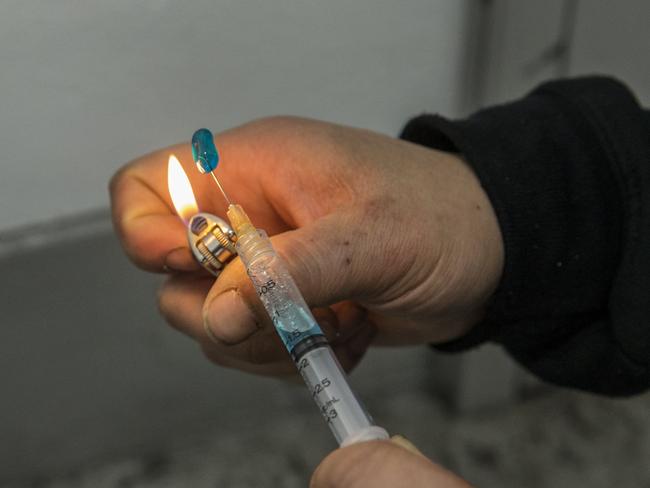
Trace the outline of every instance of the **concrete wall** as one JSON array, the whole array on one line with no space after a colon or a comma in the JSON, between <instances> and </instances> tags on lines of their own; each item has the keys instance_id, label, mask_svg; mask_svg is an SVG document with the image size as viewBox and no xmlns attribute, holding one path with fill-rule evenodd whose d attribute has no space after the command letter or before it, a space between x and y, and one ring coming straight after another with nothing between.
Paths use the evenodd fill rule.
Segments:
<instances>
[{"instance_id":1,"label":"concrete wall","mask_svg":"<svg viewBox=\"0 0 650 488\"><path fill-rule=\"evenodd\" d=\"M303 1L173 0L85 0L5 0L0 5L0 230L107 205L106 182L115 169L127 160L153 149L187 139L201 125L220 130L266 114L296 114L361 126L395 134L408 117L425 109L449 113L455 110L459 93L467 0L354 0Z\"/></svg>"},{"instance_id":2,"label":"concrete wall","mask_svg":"<svg viewBox=\"0 0 650 488\"><path fill-rule=\"evenodd\" d=\"M650 31L647 26L650 18L650 2L643 0L625 0L614 2L603 0L580 1L578 7L569 64L570 74L605 73L614 75L626 82L645 106L650 108Z\"/></svg>"},{"instance_id":3,"label":"concrete wall","mask_svg":"<svg viewBox=\"0 0 650 488\"><path fill-rule=\"evenodd\" d=\"M481 37L473 71L477 80L470 95L473 102L469 108L503 102L521 96L541 82L551 78L599 73L613 75L625 81L646 106L650 105L650 65L647 61L650 32L647 28L647 20L650 16L650 3L644 0L622 0L615 2L604 0L550 0L542 2L535 0L492 0L483 4L479 24L483 29L474 29Z\"/></svg>"}]
</instances>

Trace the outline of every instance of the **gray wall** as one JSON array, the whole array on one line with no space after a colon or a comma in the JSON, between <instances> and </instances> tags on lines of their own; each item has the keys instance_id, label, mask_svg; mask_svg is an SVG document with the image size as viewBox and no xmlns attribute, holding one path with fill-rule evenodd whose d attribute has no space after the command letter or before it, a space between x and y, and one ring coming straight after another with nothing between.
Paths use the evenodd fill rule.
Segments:
<instances>
[{"instance_id":1,"label":"gray wall","mask_svg":"<svg viewBox=\"0 0 650 488\"><path fill-rule=\"evenodd\" d=\"M583 0L578 6L569 64L569 70L572 75L588 73L606 73L614 75L626 82L645 106L650 108L650 3L646 0L625 0L613 2L605 0Z\"/></svg>"},{"instance_id":2,"label":"gray wall","mask_svg":"<svg viewBox=\"0 0 650 488\"><path fill-rule=\"evenodd\" d=\"M425 109L451 113L457 108L467 0L408 0L397 4L390 0L265 1L211 0L78 1L4 0L0 8L0 230L107 205L106 182L120 164L150 150L187 139L195 128L205 126L220 130L256 117L273 114L296 114L356 125L395 134L408 117Z\"/></svg>"},{"instance_id":3,"label":"gray wall","mask_svg":"<svg viewBox=\"0 0 650 488\"><path fill-rule=\"evenodd\" d=\"M472 88L470 108L506 101L522 95L539 83L550 78L600 73L616 76L627 83L644 105L650 105L650 64L649 60L650 32L647 27L650 16L650 3L645 0L622 0L614 2L605 0L491 0L483 3L479 21L474 44L478 44L473 70L477 81Z\"/></svg>"}]
</instances>

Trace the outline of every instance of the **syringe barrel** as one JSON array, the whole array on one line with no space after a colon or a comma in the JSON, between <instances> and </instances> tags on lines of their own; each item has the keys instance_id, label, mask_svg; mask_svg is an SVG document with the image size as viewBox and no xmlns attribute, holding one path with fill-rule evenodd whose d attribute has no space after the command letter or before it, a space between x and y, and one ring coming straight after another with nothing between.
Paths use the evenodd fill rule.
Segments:
<instances>
[{"instance_id":1,"label":"syringe barrel","mask_svg":"<svg viewBox=\"0 0 650 488\"><path fill-rule=\"evenodd\" d=\"M264 231L256 230L238 236L236 247L241 258L267 312L271 318L280 337L294 360L316 403L339 444L346 445L366 440L388 438L386 431L380 427L374 426L372 420L350 388L345 374L281 258L277 255Z\"/></svg>"},{"instance_id":2,"label":"syringe barrel","mask_svg":"<svg viewBox=\"0 0 650 488\"><path fill-rule=\"evenodd\" d=\"M349 386L346 375L328 344L309 350L298 359L297 364L298 369L306 384L324 419L330 428L338 443L343 446L367 440L388 438L387 432L382 428L374 425L371 417L363 407Z\"/></svg>"},{"instance_id":3,"label":"syringe barrel","mask_svg":"<svg viewBox=\"0 0 650 488\"><path fill-rule=\"evenodd\" d=\"M323 335L320 328L282 260L276 253L271 244L270 240L264 231L256 229L238 237L236 247L239 255L242 260L264 306L288 351L292 353L296 345L309 337Z\"/></svg>"}]
</instances>

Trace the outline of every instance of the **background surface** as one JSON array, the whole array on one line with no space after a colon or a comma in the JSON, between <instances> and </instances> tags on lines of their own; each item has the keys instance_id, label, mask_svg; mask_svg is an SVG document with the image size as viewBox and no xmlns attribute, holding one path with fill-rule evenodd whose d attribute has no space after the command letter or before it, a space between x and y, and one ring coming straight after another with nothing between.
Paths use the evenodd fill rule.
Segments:
<instances>
[{"instance_id":1,"label":"background surface","mask_svg":"<svg viewBox=\"0 0 650 488\"><path fill-rule=\"evenodd\" d=\"M106 181L121 164L151 150L188 139L194 130L205 125L217 131L266 115L291 114L320 118L396 134L408 117L427 109L453 114L457 106L467 1L411 0L398 4L390 0L267 1L207 0L180 1L160 0L64 1L7 0L0 3L0 144L0 230L107 205Z\"/></svg>"}]
</instances>

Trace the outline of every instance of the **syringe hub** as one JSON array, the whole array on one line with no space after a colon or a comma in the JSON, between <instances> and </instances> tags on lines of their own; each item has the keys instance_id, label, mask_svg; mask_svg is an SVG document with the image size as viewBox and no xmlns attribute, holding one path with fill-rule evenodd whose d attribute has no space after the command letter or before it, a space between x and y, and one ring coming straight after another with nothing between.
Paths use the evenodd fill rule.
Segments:
<instances>
[{"instance_id":1,"label":"syringe hub","mask_svg":"<svg viewBox=\"0 0 650 488\"><path fill-rule=\"evenodd\" d=\"M239 256L247 267L263 256L273 256L275 252L268 237L264 231L256 228L240 205L232 204L228 208L227 215L237 237L237 249Z\"/></svg>"},{"instance_id":2,"label":"syringe hub","mask_svg":"<svg viewBox=\"0 0 650 488\"><path fill-rule=\"evenodd\" d=\"M237 204L231 204L226 212L232 227L239 237L252 232L257 232L257 229L253 225L249 218L241 206Z\"/></svg>"}]
</instances>

